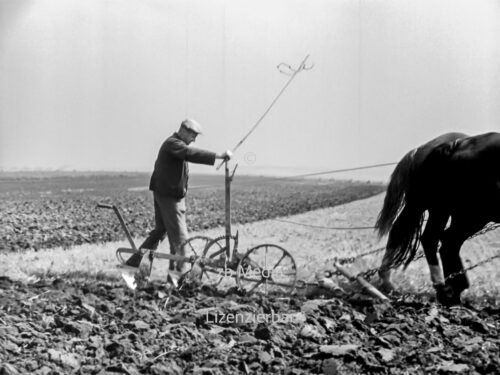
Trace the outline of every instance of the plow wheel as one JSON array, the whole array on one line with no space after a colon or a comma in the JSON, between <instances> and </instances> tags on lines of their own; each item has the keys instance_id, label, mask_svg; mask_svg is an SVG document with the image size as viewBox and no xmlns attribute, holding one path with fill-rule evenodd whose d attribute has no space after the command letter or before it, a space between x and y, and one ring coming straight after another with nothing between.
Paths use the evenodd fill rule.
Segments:
<instances>
[{"instance_id":1,"label":"plow wheel","mask_svg":"<svg viewBox=\"0 0 500 375\"><path fill-rule=\"evenodd\" d=\"M186 257L202 257L205 249L209 243L213 241L213 239L209 237L205 236L194 236L185 241L181 246L183 249Z\"/></svg>"},{"instance_id":2,"label":"plow wheel","mask_svg":"<svg viewBox=\"0 0 500 375\"><path fill-rule=\"evenodd\" d=\"M273 294L291 294L295 289L297 278L297 271L294 259L290 253L282 247L271 244L263 244L250 249L241 259L237 267L237 281L239 288L248 294L257 293L266 295Z\"/></svg>"},{"instance_id":3,"label":"plow wheel","mask_svg":"<svg viewBox=\"0 0 500 375\"><path fill-rule=\"evenodd\" d=\"M192 259L192 262L185 261L183 267L185 271L181 277L180 284L181 284L187 280L199 280L200 275L199 268L195 265L199 263L199 262L207 245L212 242L212 238L205 236L194 236L185 241L181 246L184 256ZM174 261L170 260L169 270L174 270Z\"/></svg>"},{"instance_id":4,"label":"plow wheel","mask_svg":"<svg viewBox=\"0 0 500 375\"><path fill-rule=\"evenodd\" d=\"M237 248L238 244L238 234L229 236L229 252L226 246L226 236L222 236L214 239L209 243L207 245L199 262L200 270L200 279L203 284L211 286L218 286L224 278L234 276L235 271L237 264L231 264L230 260L233 253Z\"/></svg>"}]
</instances>

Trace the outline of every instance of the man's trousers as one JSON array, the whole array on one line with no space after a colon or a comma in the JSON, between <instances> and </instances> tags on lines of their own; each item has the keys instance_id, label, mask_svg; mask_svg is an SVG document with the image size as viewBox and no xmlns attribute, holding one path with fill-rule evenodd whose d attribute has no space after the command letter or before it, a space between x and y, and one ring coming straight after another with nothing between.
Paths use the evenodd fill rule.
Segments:
<instances>
[{"instance_id":1,"label":"man's trousers","mask_svg":"<svg viewBox=\"0 0 500 375\"><path fill-rule=\"evenodd\" d=\"M186 210L185 202L184 198L179 199L166 196L162 196L154 192L154 205L155 227L140 247L142 249L156 250L160 242L167 236L169 241L170 249L170 253L184 256L184 250L180 245L188 239L188 233L185 214ZM184 262L176 262L176 271L182 271ZM174 269L172 260L170 263L170 269Z\"/></svg>"}]
</instances>

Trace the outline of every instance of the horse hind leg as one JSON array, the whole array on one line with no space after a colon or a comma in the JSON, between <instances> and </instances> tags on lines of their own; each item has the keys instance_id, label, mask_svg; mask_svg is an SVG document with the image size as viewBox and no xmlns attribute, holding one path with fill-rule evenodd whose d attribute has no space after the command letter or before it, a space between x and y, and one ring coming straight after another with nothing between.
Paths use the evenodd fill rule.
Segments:
<instances>
[{"instance_id":1,"label":"horse hind leg","mask_svg":"<svg viewBox=\"0 0 500 375\"><path fill-rule=\"evenodd\" d=\"M453 292L453 303L460 303L460 294L469 287L469 282L459 254L461 247L466 240L472 235L481 229L487 223L481 220L471 221L465 218L453 218L450 227L444 233L441 239L442 245L440 251L441 262L442 262L446 285L452 288Z\"/></svg>"},{"instance_id":2,"label":"horse hind leg","mask_svg":"<svg viewBox=\"0 0 500 375\"><path fill-rule=\"evenodd\" d=\"M433 210L429 210L429 215L428 220L421 238L421 242L428 265L433 286L436 291L437 300L444 305L450 305L454 304L454 294L452 288L446 285L442 267L441 266L438 259L437 252L440 238L443 234L449 215Z\"/></svg>"},{"instance_id":3,"label":"horse hind leg","mask_svg":"<svg viewBox=\"0 0 500 375\"><path fill-rule=\"evenodd\" d=\"M459 255L459 251L466 238L460 235L455 227L450 227L445 232L442 239L441 238L442 244L440 251L440 255L445 278L445 285L441 286L437 288L437 297L439 302L444 305L455 305L461 303L460 296L463 291L469 287L469 281L463 269L463 265Z\"/></svg>"},{"instance_id":4,"label":"horse hind leg","mask_svg":"<svg viewBox=\"0 0 500 375\"><path fill-rule=\"evenodd\" d=\"M443 272L438 260L437 251L440 238L444 230L449 217L449 215L444 213L433 210L429 210L429 216L423 233L421 237L421 242L429 268L432 283L435 288L440 285L444 285L445 283Z\"/></svg>"}]
</instances>

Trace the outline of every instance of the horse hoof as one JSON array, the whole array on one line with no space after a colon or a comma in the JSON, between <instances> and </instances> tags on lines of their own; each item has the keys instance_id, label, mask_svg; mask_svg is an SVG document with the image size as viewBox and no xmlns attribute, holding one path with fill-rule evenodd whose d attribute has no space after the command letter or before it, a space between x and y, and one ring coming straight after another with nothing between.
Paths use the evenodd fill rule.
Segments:
<instances>
[{"instance_id":1,"label":"horse hoof","mask_svg":"<svg viewBox=\"0 0 500 375\"><path fill-rule=\"evenodd\" d=\"M442 305L448 307L461 304L460 293L456 293L453 288L448 285L435 285L436 293L436 297L438 302Z\"/></svg>"},{"instance_id":2,"label":"horse hoof","mask_svg":"<svg viewBox=\"0 0 500 375\"><path fill-rule=\"evenodd\" d=\"M467 278L464 274L459 276L449 280L447 280L446 285L452 288L453 292L458 295L459 295L470 286Z\"/></svg>"},{"instance_id":3,"label":"horse hoof","mask_svg":"<svg viewBox=\"0 0 500 375\"><path fill-rule=\"evenodd\" d=\"M387 282L381 282L378 288L382 293L389 294L393 293L396 289L393 283L391 282Z\"/></svg>"}]
</instances>

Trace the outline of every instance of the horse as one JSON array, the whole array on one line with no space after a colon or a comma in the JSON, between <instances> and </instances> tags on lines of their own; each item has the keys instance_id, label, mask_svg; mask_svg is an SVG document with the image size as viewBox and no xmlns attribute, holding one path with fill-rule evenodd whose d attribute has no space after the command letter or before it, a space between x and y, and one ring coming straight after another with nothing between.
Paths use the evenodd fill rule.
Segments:
<instances>
[{"instance_id":1,"label":"horse","mask_svg":"<svg viewBox=\"0 0 500 375\"><path fill-rule=\"evenodd\" d=\"M397 164L390 178L383 204L375 225L379 238L388 235L384 257L378 271L382 289L388 291L395 290L390 278L392 269L404 265L405 269L414 258L420 243L423 248L438 302L447 306L461 303L460 294L470 286L459 254L463 243L490 222L500 223L500 133L491 132L474 136L469 136L462 133L446 133L408 152ZM439 263L437 254L440 242L439 252L442 268ZM428 218L425 224L425 212Z\"/></svg>"}]
</instances>

